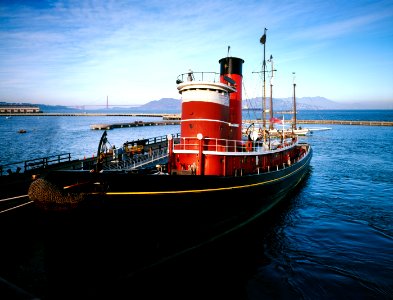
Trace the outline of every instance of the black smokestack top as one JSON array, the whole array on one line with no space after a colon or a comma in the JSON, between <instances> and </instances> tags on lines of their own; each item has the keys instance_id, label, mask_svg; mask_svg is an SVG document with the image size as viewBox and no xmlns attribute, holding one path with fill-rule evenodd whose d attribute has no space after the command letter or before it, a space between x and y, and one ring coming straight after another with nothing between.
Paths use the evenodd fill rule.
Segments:
<instances>
[{"instance_id":1,"label":"black smokestack top","mask_svg":"<svg viewBox=\"0 0 393 300\"><path fill-rule=\"evenodd\" d=\"M242 66L244 62L244 60L236 57L226 57L219 60L220 66L220 75L231 74L235 74L242 75Z\"/></svg>"}]
</instances>

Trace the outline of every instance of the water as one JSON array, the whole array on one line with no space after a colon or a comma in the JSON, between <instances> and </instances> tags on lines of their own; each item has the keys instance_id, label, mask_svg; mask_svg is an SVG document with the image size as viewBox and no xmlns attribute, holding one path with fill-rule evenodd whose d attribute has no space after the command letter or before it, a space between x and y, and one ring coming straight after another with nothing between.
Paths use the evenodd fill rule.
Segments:
<instances>
[{"instance_id":1,"label":"water","mask_svg":"<svg viewBox=\"0 0 393 300\"><path fill-rule=\"evenodd\" d=\"M330 299L346 298L355 299L391 299L393 295L393 217L393 151L391 145L393 137L393 128L383 127L349 126L332 126L332 130L317 133L307 139L314 147L314 155L311 165L311 173L302 190L292 200L292 206L284 215L284 222L276 226L265 241L265 251L271 262L266 266L262 266L252 281L258 285L259 279L267 280L262 287L274 287L269 294L273 300L287 296L285 291L290 291L294 298L311 299L319 298Z\"/></svg>"},{"instance_id":2,"label":"water","mask_svg":"<svg viewBox=\"0 0 393 300\"><path fill-rule=\"evenodd\" d=\"M296 115L298 120L341 120L364 121L393 121L393 110L298 110ZM261 118L262 111L243 111L243 119L254 119ZM288 120L292 118L292 115L286 114L285 116L285 120ZM281 116L277 114L277 118ZM267 117L269 116L267 113Z\"/></svg>"},{"instance_id":3,"label":"water","mask_svg":"<svg viewBox=\"0 0 393 300\"><path fill-rule=\"evenodd\" d=\"M64 153L71 153L72 158L77 159L91 157L97 154L98 145L103 131L99 130L90 130L90 124L132 123L137 120L154 121L162 121L162 118L118 117L98 117L94 116L80 117L66 117L14 116L8 119L4 117L0 117L0 131L3 141L0 146L0 164L4 164L22 161L34 158L44 157ZM108 138L110 144L117 147L122 146L123 142L181 132L179 125L168 125L166 126L154 126L134 128L121 128L109 131ZM25 129L27 132L23 134L17 132L21 129Z\"/></svg>"},{"instance_id":4,"label":"water","mask_svg":"<svg viewBox=\"0 0 393 300\"><path fill-rule=\"evenodd\" d=\"M246 231L160 268L151 274L128 285L130 290L139 291L139 299L147 299L151 296L187 299L393 299L393 127L341 125L329 125L332 129L328 131L320 131L303 138L312 144L314 152L309 175L299 189L265 219ZM128 122L133 118L109 117L13 117L9 119L1 118L0 131L4 142L0 145L1 163L33 158L70 151L76 158L95 153L102 131L90 130L89 125L95 123ZM116 129L108 131L108 139L112 144L121 145L124 141L179 132L179 125ZM324 118L332 119L393 121L393 111L330 111ZM304 119L320 119L319 112L308 112ZM28 131L25 135L16 132L23 127Z\"/></svg>"}]
</instances>

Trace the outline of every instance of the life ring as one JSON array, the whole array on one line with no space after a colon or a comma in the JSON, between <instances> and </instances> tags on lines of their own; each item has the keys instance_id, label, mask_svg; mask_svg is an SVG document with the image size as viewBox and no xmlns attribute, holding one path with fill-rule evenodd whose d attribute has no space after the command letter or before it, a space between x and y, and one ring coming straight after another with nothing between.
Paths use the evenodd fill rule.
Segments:
<instances>
[{"instance_id":1,"label":"life ring","mask_svg":"<svg viewBox=\"0 0 393 300\"><path fill-rule=\"evenodd\" d=\"M252 142L251 141L247 141L246 144L246 149L247 151L251 151L252 149Z\"/></svg>"}]
</instances>

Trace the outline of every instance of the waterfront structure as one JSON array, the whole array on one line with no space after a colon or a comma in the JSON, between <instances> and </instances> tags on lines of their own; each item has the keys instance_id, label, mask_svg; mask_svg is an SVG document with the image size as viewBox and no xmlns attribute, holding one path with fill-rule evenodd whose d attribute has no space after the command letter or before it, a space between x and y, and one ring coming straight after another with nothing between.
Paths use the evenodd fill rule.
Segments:
<instances>
[{"instance_id":1,"label":"waterfront structure","mask_svg":"<svg viewBox=\"0 0 393 300\"><path fill-rule=\"evenodd\" d=\"M39 113L41 112L39 107L25 104L9 104L3 105L5 104L0 104L0 114L12 114L17 113L17 114L21 113L24 114L35 113Z\"/></svg>"}]
</instances>

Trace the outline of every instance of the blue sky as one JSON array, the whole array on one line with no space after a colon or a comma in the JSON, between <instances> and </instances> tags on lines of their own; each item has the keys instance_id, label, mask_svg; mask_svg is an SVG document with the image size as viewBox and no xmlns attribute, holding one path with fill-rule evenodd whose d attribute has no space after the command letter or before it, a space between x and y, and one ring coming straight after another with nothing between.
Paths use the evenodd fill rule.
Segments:
<instances>
[{"instance_id":1,"label":"blue sky","mask_svg":"<svg viewBox=\"0 0 393 300\"><path fill-rule=\"evenodd\" d=\"M297 97L310 97L321 96L337 102L382 102L393 103L393 1L358 1L313 0L283 1L279 0L253 1L212 0L208 1L161 0L153 1L118 1L112 0L83 1L35 1L0 0L0 101L41 103L56 105L105 105L108 96L110 104L123 105L138 105L163 98L180 98L175 82L178 75L189 70L219 72L218 60L226 56L230 45L230 55L244 59L243 73L244 83L243 98L261 97L261 76L254 72L262 71L263 48L259 41L265 27L267 28L266 57L272 55L276 71L272 97L293 97L292 80L295 71Z\"/></svg>"}]
</instances>

